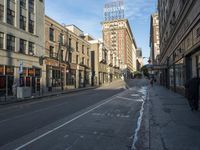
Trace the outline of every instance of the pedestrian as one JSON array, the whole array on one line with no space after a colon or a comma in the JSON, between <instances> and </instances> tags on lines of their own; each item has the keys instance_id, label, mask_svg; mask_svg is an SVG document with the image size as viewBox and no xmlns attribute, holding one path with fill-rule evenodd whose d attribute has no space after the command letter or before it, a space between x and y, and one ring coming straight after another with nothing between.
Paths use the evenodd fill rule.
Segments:
<instances>
[{"instance_id":1,"label":"pedestrian","mask_svg":"<svg viewBox=\"0 0 200 150\"><path fill-rule=\"evenodd\" d=\"M192 77L194 78L188 80L185 85L186 91L186 96L187 98L192 111L195 110L197 111L199 107L199 87L200 79L196 77Z\"/></svg>"}]
</instances>

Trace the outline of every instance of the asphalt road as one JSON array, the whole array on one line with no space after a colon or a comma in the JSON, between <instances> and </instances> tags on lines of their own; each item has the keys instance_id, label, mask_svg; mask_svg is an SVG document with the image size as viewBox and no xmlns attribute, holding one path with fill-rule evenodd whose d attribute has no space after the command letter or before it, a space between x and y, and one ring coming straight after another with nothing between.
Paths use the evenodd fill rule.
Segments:
<instances>
[{"instance_id":1,"label":"asphalt road","mask_svg":"<svg viewBox=\"0 0 200 150\"><path fill-rule=\"evenodd\" d=\"M9 106L1 107L0 114L0 149L4 150L9 149L33 149L42 150L46 149L77 150L127 150L131 148L134 133L137 121L143 100L142 98L145 93L145 80L130 80L128 82L130 89L126 89L124 82L119 81L105 87L82 92L42 99L40 100L16 104Z\"/></svg>"}]
</instances>

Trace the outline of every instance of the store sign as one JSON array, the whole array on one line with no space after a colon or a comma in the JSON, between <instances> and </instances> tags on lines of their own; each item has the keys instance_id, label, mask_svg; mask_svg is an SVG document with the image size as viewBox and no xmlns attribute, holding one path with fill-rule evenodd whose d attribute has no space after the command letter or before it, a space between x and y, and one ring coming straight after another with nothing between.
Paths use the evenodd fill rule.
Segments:
<instances>
[{"instance_id":1,"label":"store sign","mask_svg":"<svg viewBox=\"0 0 200 150\"><path fill-rule=\"evenodd\" d=\"M34 76L35 72L35 69L31 68L29 68L28 71L28 76Z\"/></svg>"},{"instance_id":2,"label":"store sign","mask_svg":"<svg viewBox=\"0 0 200 150\"><path fill-rule=\"evenodd\" d=\"M10 66L6 66L5 69L5 74L8 75L14 75L14 67Z\"/></svg>"},{"instance_id":3,"label":"store sign","mask_svg":"<svg viewBox=\"0 0 200 150\"><path fill-rule=\"evenodd\" d=\"M0 75L3 75L4 73L4 66L0 65Z\"/></svg>"}]
</instances>

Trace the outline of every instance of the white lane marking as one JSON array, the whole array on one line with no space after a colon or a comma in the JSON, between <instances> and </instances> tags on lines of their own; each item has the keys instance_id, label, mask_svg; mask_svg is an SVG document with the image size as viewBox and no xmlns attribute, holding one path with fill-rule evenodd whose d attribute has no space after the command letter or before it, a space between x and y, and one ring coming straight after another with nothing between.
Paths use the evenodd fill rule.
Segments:
<instances>
[{"instance_id":1,"label":"white lane marking","mask_svg":"<svg viewBox=\"0 0 200 150\"><path fill-rule=\"evenodd\" d=\"M117 96L117 98L118 98L126 100L133 101L134 99L123 97Z\"/></svg>"},{"instance_id":2,"label":"white lane marking","mask_svg":"<svg viewBox=\"0 0 200 150\"><path fill-rule=\"evenodd\" d=\"M117 96L117 98L124 99L125 100L134 101L143 102L144 101L143 97L142 99L134 99L123 97Z\"/></svg>"},{"instance_id":3,"label":"white lane marking","mask_svg":"<svg viewBox=\"0 0 200 150\"><path fill-rule=\"evenodd\" d=\"M36 113L40 112L54 108L61 106L62 106L68 103L69 102L65 102L65 103L60 104L49 107L43 109L35 110L37 111L32 111L32 112L20 115L7 119L5 119L1 121L0 120L0 124L14 119L18 119L23 117L26 116Z\"/></svg>"},{"instance_id":4,"label":"white lane marking","mask_svg":"<svg viewBox=\"0 0 200 150\"><path fill-rule=\"evenodd\" d=\"M15 150L19 150L27 146L40 139L53 132L59 129L72 122L91 112L96 109L108 103L114 99L116 97L113 97L104 102L89 110L83 113L68 121L58 126L53 129L48 131L37 137L22 145L16 148L15 149Z\"/></svg>"},{"instance_id":5,"label":"white lane marking","mask_svg":"<svg viewBox=\"0 0 200 150\"><path fill-rule=\"evenodd\" d=\"M137 96L141 96L138 94L133 94L131 95L132 97Z\"/></svg>"},{"instance_id":6,"label":"white lane marking","mask_svg":"<svg viewBox=\"0 0 200 150\"><path fill-rule=\"evenodd\" d=\"M64 138L68 138L69 136L70 135L65 135Z\"/></svg>"}]
</instances>

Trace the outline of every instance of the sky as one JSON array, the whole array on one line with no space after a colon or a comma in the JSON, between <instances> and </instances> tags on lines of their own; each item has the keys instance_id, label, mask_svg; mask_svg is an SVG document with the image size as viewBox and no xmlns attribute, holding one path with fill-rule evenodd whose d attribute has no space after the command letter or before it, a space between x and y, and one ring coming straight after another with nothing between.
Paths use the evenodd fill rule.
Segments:
<instances>
[{"instance_id":1,"label":"sky","mask_svg":"<svg viewBox=\"0 0 200 150\"><path fill-rule=\"evenodd\" d=\"M101 30L102 30L101 22L104 21L104 16L103 12L104 4L114 0L55 0L57 1L51 0L45 0L45 14L58 22L62 24L67 24L65 25L73 24L80 28L84 33L88 33L97 39L102 38L102 34ZM157 0L125 0L125 17L128 19L138 48L142 48L143 57L149 57L150 55L149 41L150 33L150 15L156 11ZM148 59L144 59L144 63L146 64Z\"/></svg>"}]
</instances>

